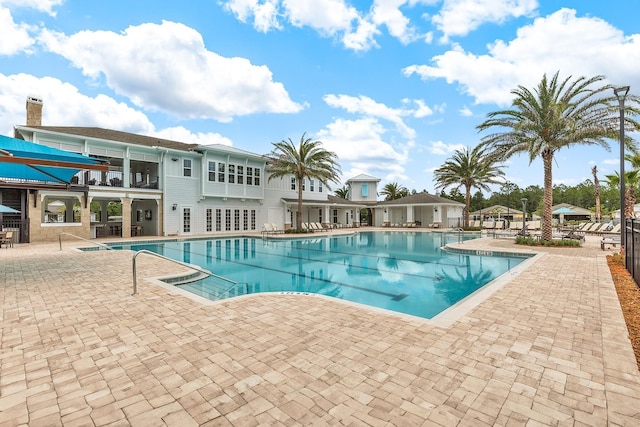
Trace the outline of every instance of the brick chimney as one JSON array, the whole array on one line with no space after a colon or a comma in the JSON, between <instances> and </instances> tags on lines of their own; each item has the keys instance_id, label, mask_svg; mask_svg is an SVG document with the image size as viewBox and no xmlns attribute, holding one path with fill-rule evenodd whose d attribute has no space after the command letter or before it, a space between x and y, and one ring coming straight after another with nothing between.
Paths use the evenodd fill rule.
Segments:
<instances>
[{"instance_id":1,"label":"brick chimney","mask_svg":"<svg viewBox=\"0 0 640 427\"><path fill-rule=\"evenodd\" d=\"M26 126L42 126L42 113L43 103L42 99L36 96L28 95L26 103Z\"/></svg>"}]
</instances>

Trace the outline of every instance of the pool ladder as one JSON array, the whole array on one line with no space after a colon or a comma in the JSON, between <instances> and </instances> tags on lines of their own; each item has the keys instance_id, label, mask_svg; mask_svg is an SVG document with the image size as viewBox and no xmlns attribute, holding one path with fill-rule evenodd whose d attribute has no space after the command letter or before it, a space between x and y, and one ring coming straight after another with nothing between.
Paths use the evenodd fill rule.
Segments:
<instances>
[{"instance_id":1,"label":"pool ladder","mask_svg":"<svg viewBox=\"0 0 640 427\"><path fill-rule=\"evenodd\" d=\"M194 265L175 260L147 250L139 250L133 256L132 264L133 282L133 291L132 296L137 295L137 271L136 262L137 256L142 253L154 256L180 265L204 274L208 277L213 277L231 284L223 292L224 295L243 284L215 274L207 270ZM59 235L59 246L62 251L62 236L65 235L70 236L89 243L96 245L101 249L110 250L114 250L107 245L80 237L71 233L61 232ZM244 283L246 295L248 292L248 284Z\"/></svg>"},{"instance_id":2,"label":"pool ladder","mask_svg":"<svg viewBox=\"0 0 640 427\"><path fill-rule=\"evenodd\" d=\"M60 234L59 232L59 246L61 251L62 249L62 236L65 235L73 237L77 239L82 240L100 247L100 249L111 250L113 249L107 245L95 241L89 240L73 234L65 232L61 232Z\"/></svg>"}]
</instances>

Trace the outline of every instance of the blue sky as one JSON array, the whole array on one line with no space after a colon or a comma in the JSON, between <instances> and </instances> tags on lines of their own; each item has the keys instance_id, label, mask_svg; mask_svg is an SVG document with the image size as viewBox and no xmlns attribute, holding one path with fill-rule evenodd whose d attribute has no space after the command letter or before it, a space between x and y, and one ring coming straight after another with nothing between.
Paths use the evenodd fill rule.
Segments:
<instances>
[{"instance_id":1,"label":"blue sky","mask_svg":"<svg viewBox=\"0 0 640 427\"><path fill-rule=\"evenodd\" d=\"M638 23L640 1L542 0L191 0L187 2L163 2L143 0L0 0L0 134L12 135L13 126L24 124L26 95L36 95L44 99L43 126L94 126L162 137L190 143L225 144L264 155L271 151L271 143L290 138L297 143L304 132L338 154L343 173L342 181L363 172L381 178L381 185L395 181L410 189L434 191L433 172L457 149L476 146L482 136L475 130L489 112L510 106L510 90L521 84L532 88L543 76L560 70L561 77L604 75L608 83L631 86L631 93L640 94L640 35ZM597 164L601 179L618 168L618 142L612 141L612 150L582 147L558 152L554 166L554 184L575 185L591 177L591 167ZM543 185L542 163L519 156L505 164L506 178L520 186Z\"/></svg>"}]
</instances>

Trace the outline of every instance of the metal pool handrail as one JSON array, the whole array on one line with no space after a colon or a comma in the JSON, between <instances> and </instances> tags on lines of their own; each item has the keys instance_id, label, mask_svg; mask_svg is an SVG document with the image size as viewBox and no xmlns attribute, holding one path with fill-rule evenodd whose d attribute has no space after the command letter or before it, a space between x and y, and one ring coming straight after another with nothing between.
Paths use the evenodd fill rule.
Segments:
<instances>
[{"instance_id":1,"label":"metal pool handrail","mask_svg":"<svg viewBox=\"0 0 640 427\"><path fill-rule=\"evenodd\" d=\"M66 235L74 237L80 240L82 240L92 244L94 244L104 249L108 250L112 250L112 248L104 244L90 240L81 237L67 232L63 232L59 233L59 246L61 251L62 249L62 235Z\"/></svg>"},{"instance_id":2,"label":"metal pool handrail","mask_svg":"<svg viewBox=\"0 0 640 427\"><path fill-rule=\"evenodd\" d=\"M463 235L464 229L460 227L456 228L455 227L452 231L458 232L458 243L463 243Z\"/></svg>"},{"instance_id":3,"label":"metal pool handrail","mask_svg":"<svg viewBox=\"0 0 640 427\"><path fill-rule=\"evenodd\" d=\"M202 273L208 276L216 278L232 284L224 291L227 292L241 284L239 283L227 278L215 274L210 271L191 264L189 264L176 260L172 259L148 250L138 250L134 255L132 260L133 266L133 291L132 296L137 295L137 274L136 259L138 255L142 254L146 254L158 257L165 260L170 261L185 267ZM247 283L244 287L248 288Z\"/></svg>"}]
</instances>

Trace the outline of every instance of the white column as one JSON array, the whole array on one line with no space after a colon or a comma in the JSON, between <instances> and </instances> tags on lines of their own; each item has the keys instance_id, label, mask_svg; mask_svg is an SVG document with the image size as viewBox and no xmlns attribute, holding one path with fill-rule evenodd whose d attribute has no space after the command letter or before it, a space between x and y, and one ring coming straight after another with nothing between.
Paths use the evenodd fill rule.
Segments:
<instances>
[{"instance_id":1,"label":"white column","mask_svg":"<svg viewBox=\"0 0 640 427\"><path fill-rule=\"evenodd\" d=\"M414 221L414 207L412 206L407 206L406 209L406 222L409 223L413 223Z\"/></svg>"}]
</instances>

